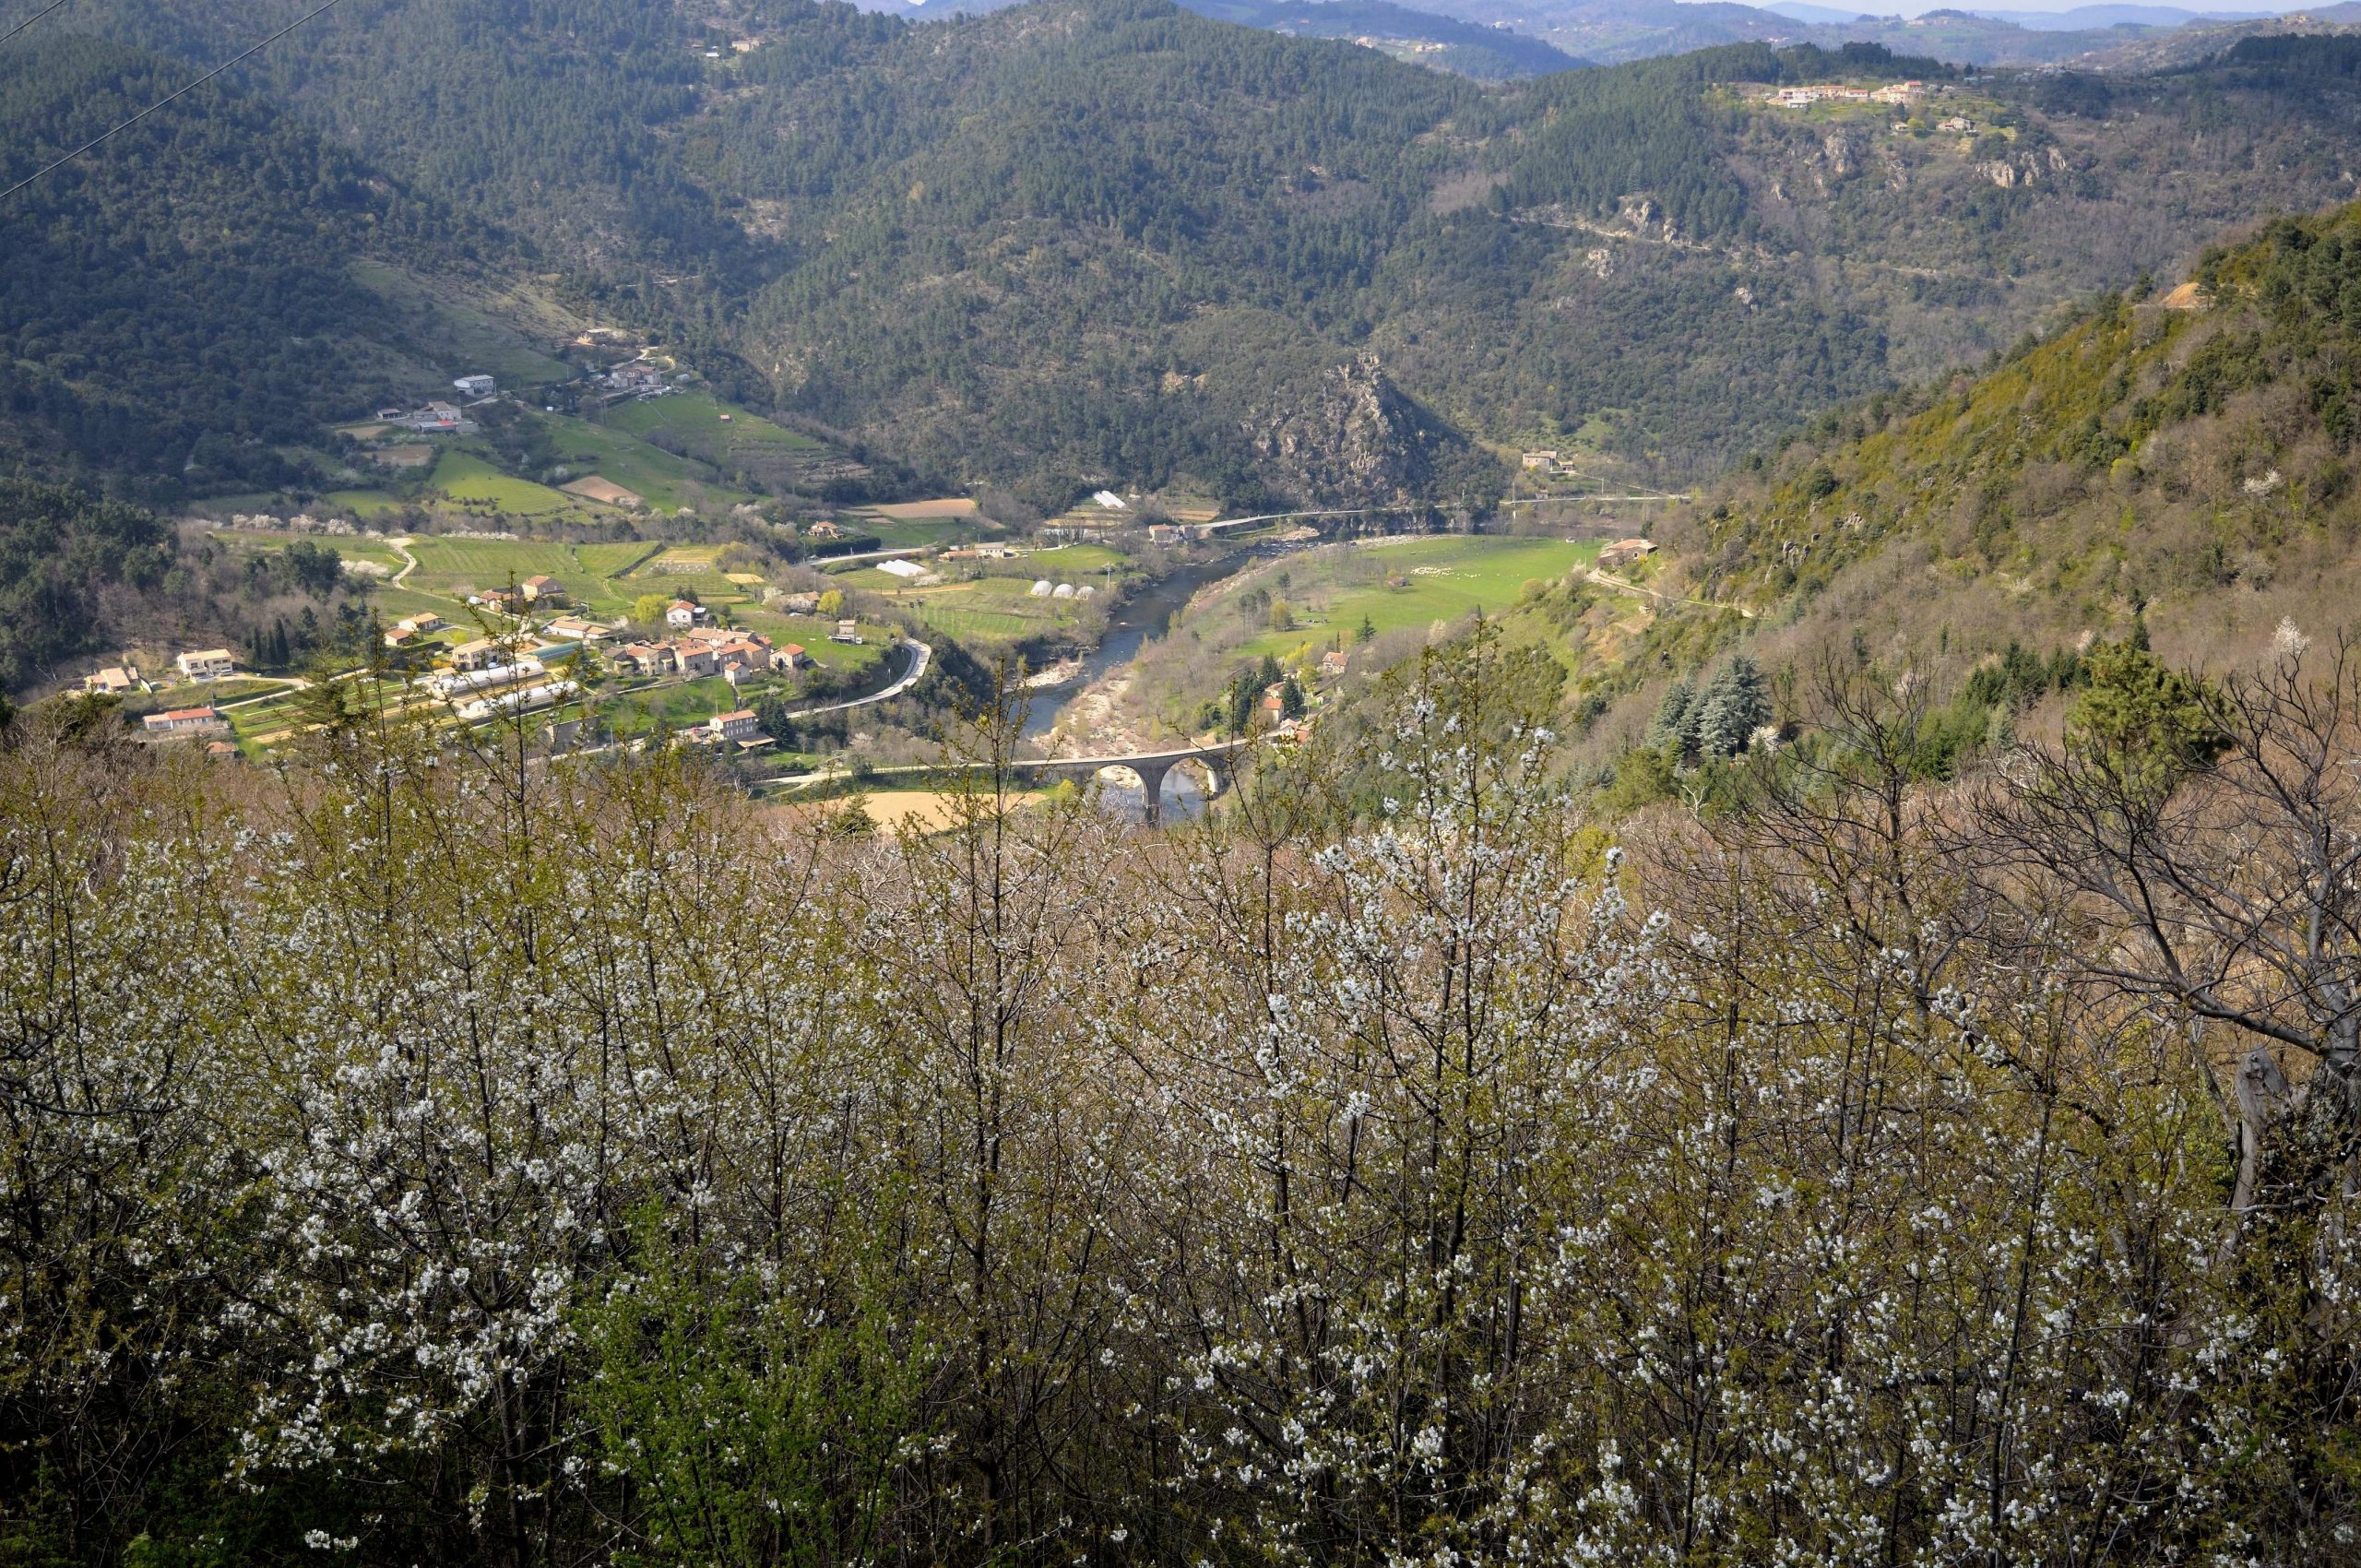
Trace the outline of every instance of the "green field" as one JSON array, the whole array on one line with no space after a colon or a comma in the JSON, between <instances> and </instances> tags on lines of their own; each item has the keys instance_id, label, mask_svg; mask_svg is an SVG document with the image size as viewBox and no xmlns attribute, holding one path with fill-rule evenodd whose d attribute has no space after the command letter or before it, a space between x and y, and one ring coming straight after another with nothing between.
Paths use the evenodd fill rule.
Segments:
<instances>
[{"instance_id":1,"label":"green field","mask_svg":"<svg viewBox=\"0 0 2361 1568\"><path fill-rule=\"evenodd\" d=\"M454 449L443 451L436 463L429 483L457 502L483 502L505 512L525 516L547 514L584 504L548 487L511 477L481 457Z\"/></svg>"},{"instance_id":2,"label":"green field","mask_svg":"<svg viewBox=\"0 0 2361 1568\"><path fill-rule=\"evenodd\" d=\"M398 498L386 493L372 489L358 489L327 493L322 496L322 504L331 515L350 514L353 517L362 519L397 509L402 504Z\"/></svg>"},{"instance_id":3,"label":"green field","mask_svg":"<svg viewBox=\"0 0 2361 1568\"><path fill-rule=\"evenodd\" d=\"M623 543L591 543L575 546L575 551L585 570L600 576L611 577L623 576L660 552L663 546L638 541Z\"/></svg>"},{"instance_id":4,"label":"green field","mask_svg":"<svg viewBox=\"0 0 2361 1568\"><path fill-rule=\"evenodd\" d=\"M1473 610L1495 611L1515 602L1527 580L1559 578L1574 566L1596 559L1600 542L1514 538L1438 536L1367 548L1291 558L1287 566L1292 584L1284 593L1272 587L1273 573L1257 573L1255 581L1288 601L1297 613L1295 630L1264 632L1242 643L1238 651L1249 657L1290 654L1309 642L1324 642L1335 632L1354 633L1366 622L1379 633L1457 620Z\"/></svg>"},{"instance_id":5,"label":"green field","mask_svg":"<svg viewBox=\"0 0 2361 1568\"><path fill-rule=\"evenodd\" d=\"M1072 543L1029 552L1022 564L1032 569L1036 576L1048 577L1054 581L1070 580L1080 584L1086 575L1099 573L1109 567L1120 569L1129 566L1131 559L1110 547L1089 543Z\"/></svg>"},{"instance_id":6,"label":"green field","mask_svg":"<svg viewBox=\"0 0 2361 1568\"><path fill-rule=\"evenodd\" d=\"M750 685L744 695L719 677L706 677L678 684L621 694L595 705L617 734L636 734L662 725L676 731L693 726L717 714L734 710L751 701L757 688Z\"/></svg>"},{"instance_id":7,"label":"green field","mask_svg":"<svg viewBox=\"0 0 2361 1568\"><path fill-rule=\"evenodd\" d=\"M717 500L733 504L748 499L746 493L714 482L699 465L653 445L622 427L619 419L606 426L563 415L538 415L560 457L578 478L594 473L639 494L650 506L673 511L703 501Z\"/></svg>"},{"instance_id":8,"label":"green field","mask_svg":"<svg viewBox=\"0 0 2361 1568\"><path fill-rule=\"evenodd\" d=\"M604 424L666 445L673 445L727 473L732 468L732 456L816 456L826 450L823 444L718 400L707 393L691 391L624 403L606 412Z\"/></svg>"},{"instance_id":9,"label":"green field","mask_svg":"<svg viewBox=\"0 0 2361 1568\"><path fill-rule=\"evenodd\" d=\"M864 624L860 628L866 641L860 646L836 644L827 640L835 622L815 617L790 616L750 608L733 609L731 619L747 629L761 633L778 645L793 644L802 647L819 667L841 672L860 672L875 665L898 633L888 627Z\"/></svg>"},{"instance_id":10,"label":"green field","mask_svg":"<svg viewBox=\"0 0 2361 1568\"><path fill-rule=\"evenodd\" d=\"M939 588L907 589L884 594L899 608L961 641L978 643L1010 642L1055 632L1073 622L1075 601L1032 598L1029 590L1034 578L1028 577L986 577Z\"/></svg>"},{"instance_id":11,"label":"green field","mask_svg":"<svg viewBox=\"0 0 2361 1568\"><path fill-rule=\"evenodd\" d=\"M223 548L241 554L264 555L279 553L300 539L332 550L344 560L369 563L385 567L388 573L398 570L402 564L399 553L380 540L350 536L310 536L274 532L266 533L239 529L214 529L210 537Z\"/></svg>"},{"instance_id":12,"label":"green field","mask_svg":"<svg viewBox=\"0 0 2361 1568\"><path fill-rule=\"evenodd\" d=\"M460 539L421 536L409 547L420 564L405 582L405 588L445 597L441 608L449 614L449 602L537 576L550 576L564 585L574 608L610 612L627 609L639 589L626 588L587 567L573 546L554 542Z\"/></svg>"},{"instance_id":13,"label":"green field","mask_svg":"<svg viewBox=\"0 0 2361 1568\"><path fill-rule=\"evenodd\" d=\"M922 518L906 519L880 517L865 511L852 515L847 522L877 538L886 548L901 548L955 545L989 533L975 518Z\"/></svg>"}]
</instances>

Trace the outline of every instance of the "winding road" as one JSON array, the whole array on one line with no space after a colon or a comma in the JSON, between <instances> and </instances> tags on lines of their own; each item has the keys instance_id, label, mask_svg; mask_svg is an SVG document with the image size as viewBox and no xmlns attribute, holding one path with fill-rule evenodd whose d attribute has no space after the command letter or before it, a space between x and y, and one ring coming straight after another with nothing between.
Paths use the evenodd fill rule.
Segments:
<instances>
[{"instance_id":1,"label":"winding road","mask_svg":"<svg viewBox=\"0 0 2361 1568\"><path fill-rule=\"evenodd\" d=\"M791 716L800 718L842 711L887 701L907 692L923 676L930 665L932 651L930 646L915 638L904 637L898 645L911 654L909 668L889 686L871 695L841 702L791 710Z\"/></svg>"}]
</instances>

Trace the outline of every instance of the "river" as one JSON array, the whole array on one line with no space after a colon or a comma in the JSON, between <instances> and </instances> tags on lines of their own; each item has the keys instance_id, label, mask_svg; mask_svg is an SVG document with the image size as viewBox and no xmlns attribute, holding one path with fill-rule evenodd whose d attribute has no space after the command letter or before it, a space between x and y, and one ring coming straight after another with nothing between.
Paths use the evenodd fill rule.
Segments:
<instances>
[{"instance_id":1,"label":"river","mask_svg":"<svg viewBox=\"0 0 2361 1568\"><path fill-rule=\"evenodd\" d=\"M1236 550L1215 560L1191 564L1141 589L1115 610L1100 645L1083 660L1078 677L1057 687L1035 692L1029 699L1021 736L1038 743L1046 738L1069 703L1096 681L1136 658L1147 642L1165 634L1179 612L1200 588L1242 569L1258 555L1253 550ZM1166 777L1163 791L1163 813L1167 818L1198 816L1205 807L1202 778L1193 767L1177 767ZM1101 803L1137 819L1145 809L1141 789L1101 780Z\"/></svg>"}]
</instances>

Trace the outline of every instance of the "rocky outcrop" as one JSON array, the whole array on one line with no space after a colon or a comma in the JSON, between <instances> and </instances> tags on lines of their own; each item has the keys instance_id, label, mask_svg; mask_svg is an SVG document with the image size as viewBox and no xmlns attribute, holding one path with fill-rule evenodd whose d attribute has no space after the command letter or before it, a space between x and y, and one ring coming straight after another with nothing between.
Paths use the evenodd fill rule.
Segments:
<instances>
[{"instance_id":1,"label":"rocky outcrop","mask_svg":"<svg viewBox=\"0 0 2361 1568\"><path fill-rule=\"evenodd\" d=\"M1432 497L1444 470L1461 468L1470 453L1465 438L1398 389L1384 373L1376 355L1367 353L1281 393L1249 415L1242 428L1272 487L1305 505L1401 505Z\"/></svg>"}]
</instances>

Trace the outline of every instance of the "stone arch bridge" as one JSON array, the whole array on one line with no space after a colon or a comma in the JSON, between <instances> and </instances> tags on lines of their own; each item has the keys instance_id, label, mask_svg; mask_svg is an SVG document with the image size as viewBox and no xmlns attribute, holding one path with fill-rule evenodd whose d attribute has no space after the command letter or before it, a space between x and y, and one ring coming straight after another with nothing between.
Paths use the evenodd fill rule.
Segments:
<instances>
[{"instance_id":1,"label":"stone arch bridge","mask_svg":"<svg viewBox=\"0 0 2361 1568\"><path fill-rule=\"evenodd\" d=\"M1103 769L1121 766L1136 773L1143 784L1145 821L1156 824L1160 818L1161 790L1166 777L1173 767L1194 762L1208 773L1208 796L1218 796L1228 790L1235 757L1254 743L1253 740L1240 740L1139 754L1054 758L1015 758L1009 763L1011 773L1037 781L1074 780L1085 784Z\"/></svg>"}]
</instances>

